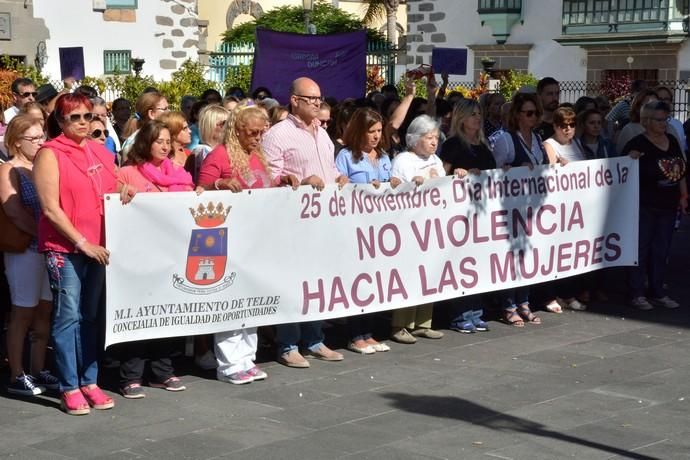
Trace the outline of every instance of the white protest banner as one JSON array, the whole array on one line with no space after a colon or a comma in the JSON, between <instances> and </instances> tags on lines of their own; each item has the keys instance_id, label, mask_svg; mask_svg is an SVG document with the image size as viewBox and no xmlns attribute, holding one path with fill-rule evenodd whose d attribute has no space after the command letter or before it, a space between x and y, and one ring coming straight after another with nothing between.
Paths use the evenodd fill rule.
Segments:
<instances>
[{"instance_id":1,"label":"white protest banner","mask_svg":"<svg viewBox=\"0 0 690 460\"><path fill-rule=\"evenodd\" d=\"M106 198L107 246L111 253L107 274L107 344L160 337L192 335L264 325L316 320L374 312L552 280L610 266L632 265L637 262L638 218L638 163L628 157L572 163L563 167L515 168L506 173L496 170L461 179L449 177L426 181L420 188L406 183L393 190L386 185L376 190L370 185L327 186L321 193L308 187L253 190L235 194L228 192L138 194L130 204L122 206L116 194Z\"/></svg>"}]
</instances>

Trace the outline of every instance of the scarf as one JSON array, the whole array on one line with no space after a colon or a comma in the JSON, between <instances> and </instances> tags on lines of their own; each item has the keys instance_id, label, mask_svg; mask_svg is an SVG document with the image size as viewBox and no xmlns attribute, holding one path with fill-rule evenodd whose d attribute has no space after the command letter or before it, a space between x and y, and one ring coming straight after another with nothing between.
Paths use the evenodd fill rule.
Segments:
<instances>
[{"instance_id":1,"label":"scarf","mask_svg":"<svg viewBox=\"0 0 690 460\"><path fill-rule=\"evenodd\" d=\"M171 160L165 159L161 164L159 169L149 162L143 164L138 167L140 173L148 180L158 187L165 187L169 191L187 191L192 190L194 186L191 175L181 167L176 167Z\"/></svg>"}]
</instances>

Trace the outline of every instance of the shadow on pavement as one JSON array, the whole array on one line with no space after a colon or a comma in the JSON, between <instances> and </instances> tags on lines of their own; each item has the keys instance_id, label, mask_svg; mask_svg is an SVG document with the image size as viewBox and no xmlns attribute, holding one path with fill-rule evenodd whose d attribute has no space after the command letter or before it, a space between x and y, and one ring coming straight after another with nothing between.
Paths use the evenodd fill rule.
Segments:
<instances>
[{"instance_id":1,"label":"shadow on pavement","mask_svg":"<svg viewBox=\"0 0 690 460\"><path fill-rule=\"evenodd\" d=\"M437 417L452 418L500 432L513 432L553 439L607 452L626 458L638 460L661 460L657 458L640 454L552 430L539 423L502 413L464 399L450 396L445 397L439 396L413 395L401 393L388 393L382 392L381 396L390 400L394 407L403 411Z\"/></svg>"}]
</instances>

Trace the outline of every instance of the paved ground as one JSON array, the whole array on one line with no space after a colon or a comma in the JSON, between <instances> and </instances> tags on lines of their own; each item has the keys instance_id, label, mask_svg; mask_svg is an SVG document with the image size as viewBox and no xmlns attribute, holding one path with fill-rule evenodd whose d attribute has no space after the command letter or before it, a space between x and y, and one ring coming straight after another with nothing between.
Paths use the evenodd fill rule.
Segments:
<instances>
[{"instance_id":1,"label":"paved ground","mask_svg":"<svg viewBox=\"0 0 690 460\"><path fill-rule=\"evenodd\" d=\"M392 344L392 352L363 357L347 351L344 363L315 362L309 370L288 369L265 359L269 380L239 387L217 382L211 374L199 373L183 359L179 364L188 391L176 394L150 388L146 400L129 401L117 396L115 409L72 418L60 413L55 396L42 397L29 402L0 393L0 458L25 459L104 458L117 459L153 458L226 459L378 459L608 459L690 459L690 274L688 258L690 233L681 233L675 250L670 281L675 297L682 300L682 308L674 311L635 312L622 305L620 297L616 303L593 305L590 312L542 313L544 324L518 329L492 321L492 332L463 335L451 332L441 341L425 340L411 346ZM103 376L113 390L114 372L106 371ZM611 284L620 288L620 278L613 272ZM331 336L341 336L336 325Z\"/></svg>"}]
</instances>

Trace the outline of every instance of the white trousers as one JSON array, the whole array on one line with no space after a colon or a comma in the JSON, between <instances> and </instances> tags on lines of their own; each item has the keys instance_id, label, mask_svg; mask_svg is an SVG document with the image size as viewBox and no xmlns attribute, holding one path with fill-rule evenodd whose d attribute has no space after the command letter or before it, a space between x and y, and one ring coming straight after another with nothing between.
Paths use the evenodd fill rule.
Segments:
<instances>
[{"instance_id":1,"label":"white trousers","mask_svg":"<svg viewBox=\"0 0 690 460\"><path fill-rule=\"evenodd\" d=\"M218 365L217 374L227 376L242 371L250 370L254 365L258 343L257 328L247 328L238 330L216 333L214 336L214 346L215 354Z\"/></svg>"}]
</instances>

